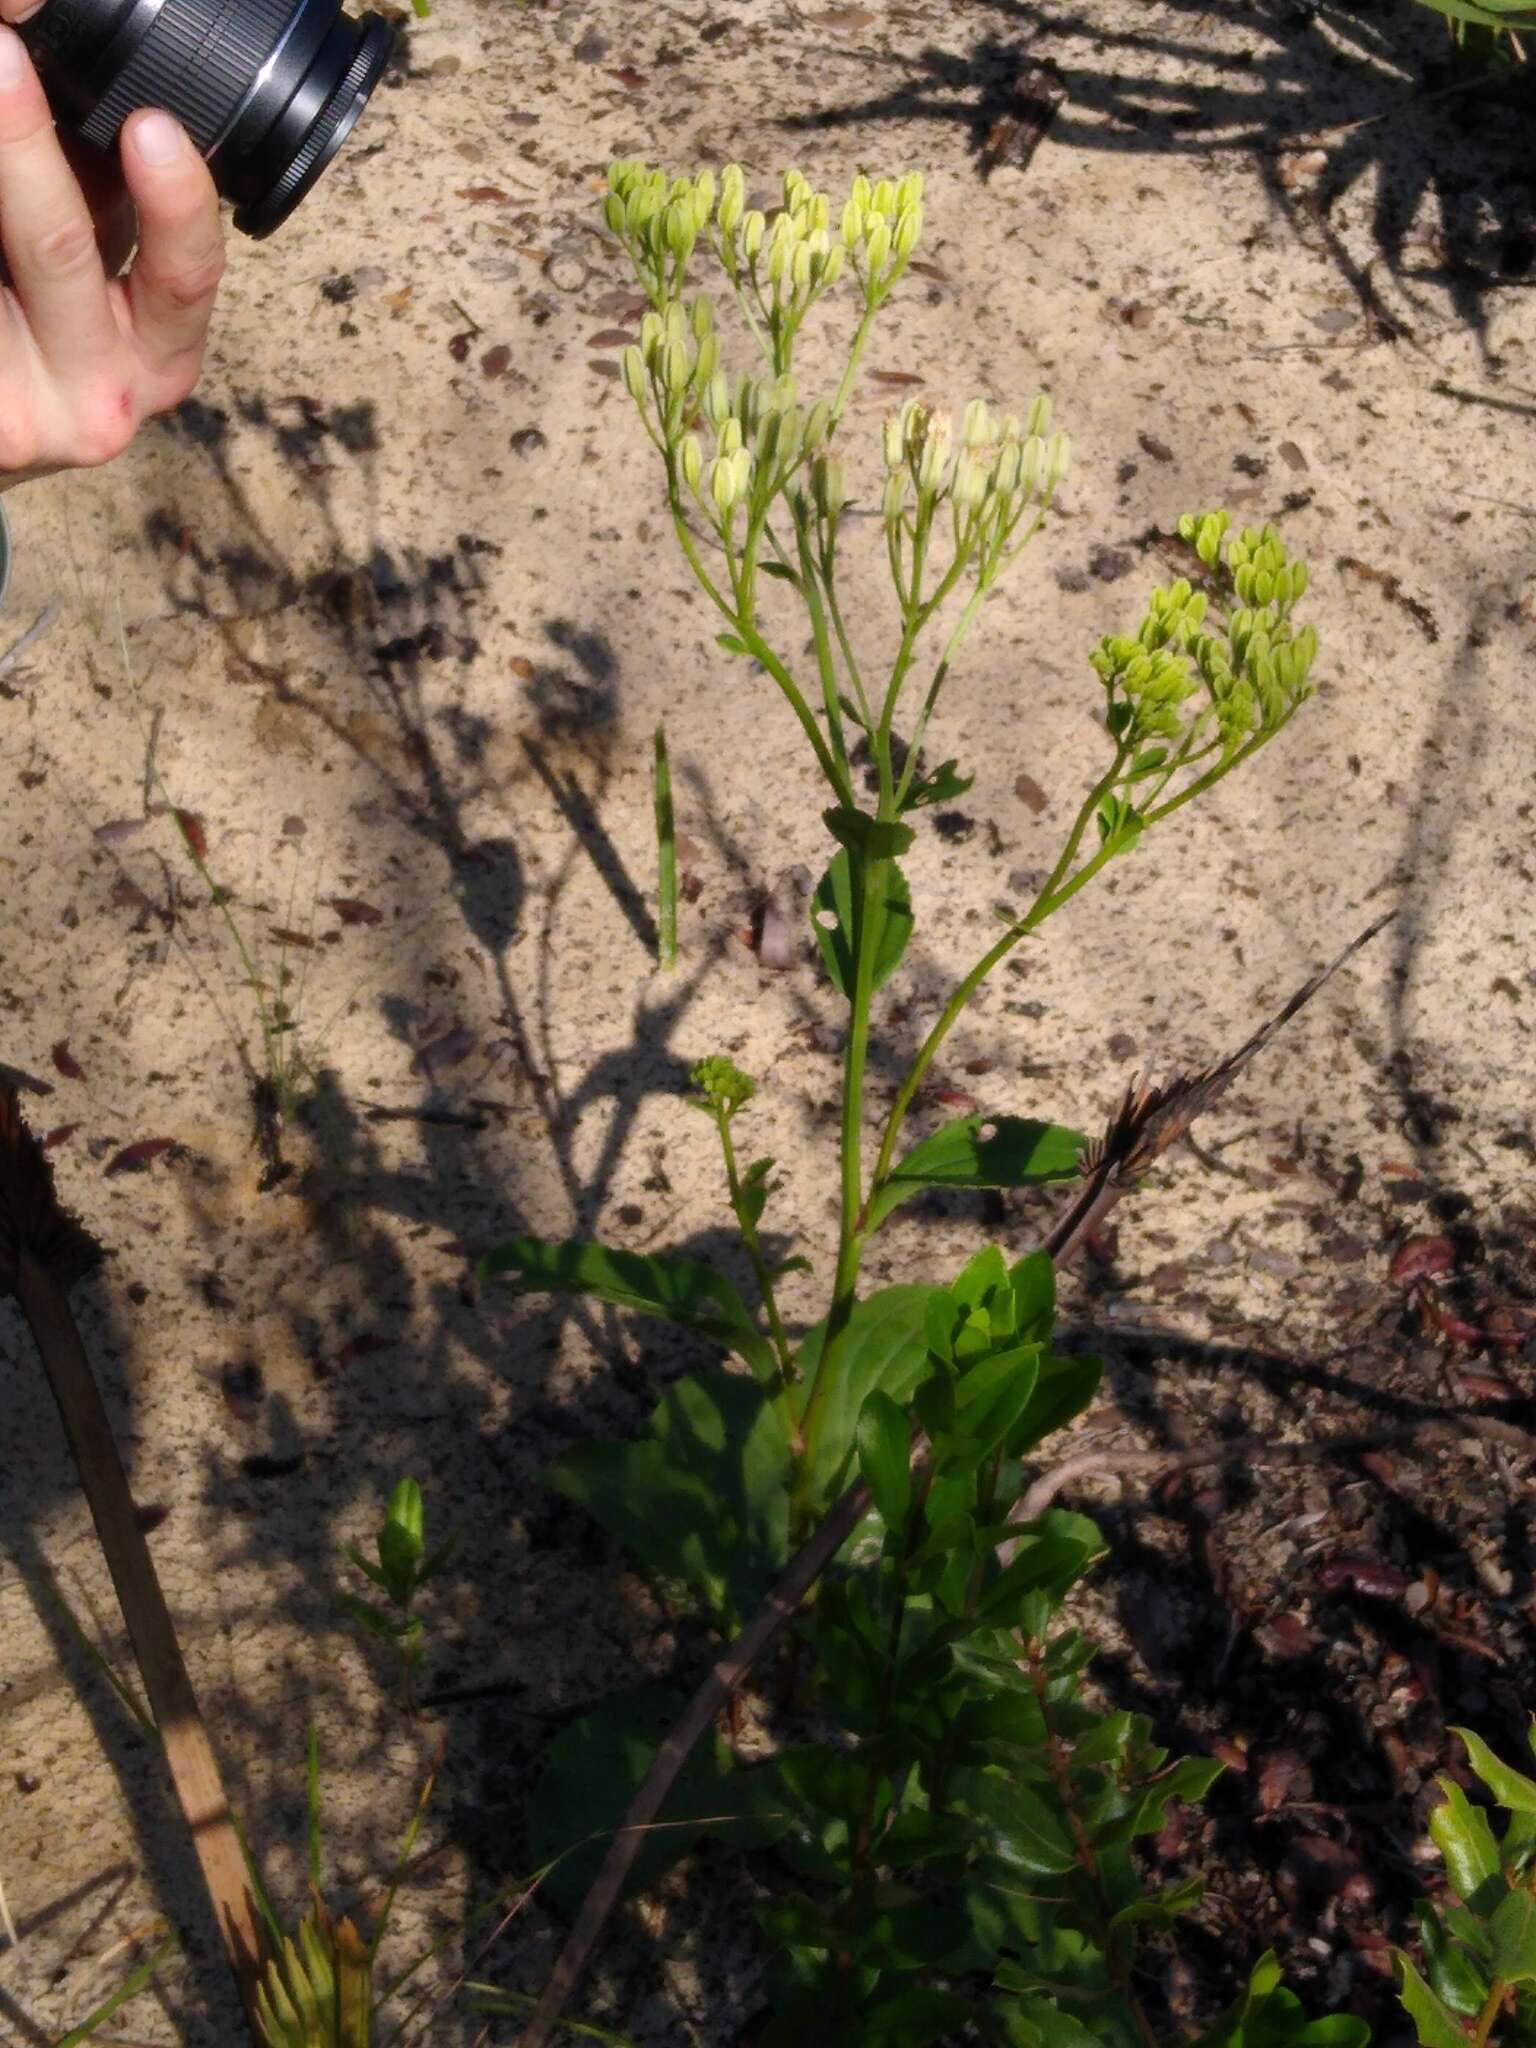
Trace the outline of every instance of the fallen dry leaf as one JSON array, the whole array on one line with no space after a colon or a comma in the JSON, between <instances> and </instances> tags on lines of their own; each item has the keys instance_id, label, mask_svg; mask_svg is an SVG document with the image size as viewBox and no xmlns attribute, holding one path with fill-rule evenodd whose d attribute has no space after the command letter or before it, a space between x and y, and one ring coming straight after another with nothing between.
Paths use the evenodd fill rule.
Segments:
<instances>
[{"instance_id":1,"label":"fallen dry leaf","mask_svg":"<svg viewBox=\"0 0 1536 2048\"><path fill-rule=\"evenodd\" d=\"M138 1141L123 1148L112 1157L104 1171L107 1178L121 1173L144 1170L156 1159L177 1148L177 1141L166 1136Z\"/></svg>"},{"instance_id":2,"label":"fallen dry leaf","mask_svg":"<svg viewBox=\"0 0 1536 2048\"><path fill-rule=\"evenodd\" d=\"M51 1057L54 1065L59 1074L68 1079L82 1081L86 1079L85 1071L72 1054L67 1040L61 1040L51 1048Z\"/></svg>"},{"instance_id":3,"label":"fallen dry leaf","mask_svg":"<svg viewBox=\"0 0 1536 2048\"><path fill-rule=\"evenodd\" d=\"M327 899L329 907L335 911L345 925L354 926L374 926L382 923L384 913L372 905L359 899L343 898Z\"/></svg>"}]
</instances>

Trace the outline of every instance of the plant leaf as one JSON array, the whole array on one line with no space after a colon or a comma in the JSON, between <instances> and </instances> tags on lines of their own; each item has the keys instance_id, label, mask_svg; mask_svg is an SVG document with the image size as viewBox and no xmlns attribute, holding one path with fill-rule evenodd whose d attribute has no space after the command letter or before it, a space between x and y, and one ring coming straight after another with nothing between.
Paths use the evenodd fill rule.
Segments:
<instances>
[{"instance_id":1,"label":"plant leaf","mask_svg":"<svg viewBox=\"0 0 1536 2048\"><path fill-rule=\"evenodd\" d=\"M758 1377L768 1383L777 1377L777 1361L732 1282L701 1262L675 1255L637 1254L583 1241L554 1242L521 1236L493 1249L479 1264L481 1281L502 1281L515 1293L562 1292L587 1295L666 1320L710 1337L743 1358Z\"/></svg>"},{"instance_id":2,"label":"plant leaf","mask_svg":"<svg viewBox=\"0 0 1536 2048\"><path fill-rule=\"evenodd\" d=\"M900 1407L909 1401L929 1362L924 1323L928 1305L937 1290L927 1286L903 1284L882 1289L855 1305L840 1342L833 1385L828 1398L812 1477L817 1501L828 1501L843 1486L851 1459L858 1417L869 1394L879 1387ZM797 1355L804 1377L795 1394L802 1401L818 1370L826 1327L824 1319L806 1333Z\"/></svg>"},{"instance_id":3,"label":"plant leaf","mask_svg":"<svg viewBox=\"0 0 1536 2048\"><path fill-rule=\"evenodd\" d=\"M848 852L841 850L834 857L811 899L812 927L830 979L841 994L851 997L854 982L853 913L851 870ZM879 928L874 959L873 987L878 988L890 978L905 951L913 926L910 892L900 869L893 860L885 866L885 896L875 909Z\"/></svg>"},{"instance_id":4,"label":"plant leaf","mask_svg":"<svg viewBox=\"0 0 1536 2048\"><path fill-rule=\"evenodd\" d=\"M947 1124L908 1152L872 1197L867 1224L873 1228L902 1201L928 1187L983 1188L1019 1187L1078 1178L1085 1137L1063 1126L1018 1117L974 1115Z\"/></svg>"},{"instance_id":5,"label":"plant leaf","mask_svg":"<svg viewBox=\"0 0 1536 2048\"><path fill-rule=\"evenodd\" d=\"M1500 1804L1514 1811L1536 1813L1536 1783L1503 1763L1480 1737L1470 1730L1458 1727L1452 1730L1463 1740L1472 1769Z\"/></svg>"},{"instance_id":6,"label":"plant leaf","mask_svg":"<svg viewBox=\"0 0 1536 2048\"><path fill-rule=\"evenodd\" d=\"M1443 1776L1437 1782L1445 1800L1428 1815L1429 1831L1444 1860L1452 1890L1464 1903L1487 1910L1498 1901L1487 1897L1487 1887L1503 1888L1500 1854L1487 1816L1481 1809L1473 1807L1461 1787Z\"/></svg>"},{"instance_id":7,"label":"plant leaf","mask_svg":"<svg viewBox=\"0 0 1536 2048\"><path fill-rule=\"evenodd\" d=\"M857 1444L860 1469L880 1517L890 1531L900 1531L905 1522L910 1501L911 1432L904 1410L878 1387L865 1400L857 1422Z\"/></svg>"},{"instance_id":8,"label":"plant leaf","mask_svg":"<svg viewBox=\"0 0 1536 2048\"><path fill-rule=\"evenodd\" d=\"M1493 1945L1493 1969L1495 1974L1512 1983L1536 1979L1536 1897L1522 1889L1509 1892L1492 1913L1489 1924Z\"/></svg>"},{"instance_id":9,"label":"plant leaf","mask_svg":"<svg viewBox=\"0 0 1536 2048\"><path fill-rule=\"evenodd\" d=\"M1420 2048L1467 2048L1467 2035L1454 2013L1436 1995L1422 1977L1406 1954L1398 1951L1397 1960L1400 1971L1400 1999L1414 2025Z\"/></svg>"},{"instance_id":10,"label":"plant leaf","mask_svg":"<svg viewBox=\"0 0 1536 2048\"><path fill-rule=\"evenodd\" d=\"M901 807L903 813L916 809L953 801L966 793L973 785L975 777L960 774L956 760L949 758L929 773L913 782Z\"/></svg>"}]
</instances>

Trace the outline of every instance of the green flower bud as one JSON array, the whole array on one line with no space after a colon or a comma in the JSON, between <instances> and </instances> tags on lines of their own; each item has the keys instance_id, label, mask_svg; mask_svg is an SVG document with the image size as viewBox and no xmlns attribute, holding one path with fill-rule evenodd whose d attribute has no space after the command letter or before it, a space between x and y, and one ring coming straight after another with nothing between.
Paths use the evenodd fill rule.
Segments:
<instances>
[{"instance_id":1,"label":"green flower bud","mask_svg":"<svg viewBox=\"0 0 1536 2048\"><path fill-rule=\"evenodd\" d=\"M861 213L867 211L871 203L872 191L870 180L865 174L859 173L854 177L850 190L851 202L857 206Z\"/></svg>"},{"instance_id":2,"label":"green flower bud","mask_svg":"<svg viewBox=\"0 0 1536 2048\"><path fill-rule=\"evenodd\" d=\"M834 243L820 260L816 278L817 285L822 289L830 288L840 276L845 262L845 249L841 243Z\"/></svg>"},{"instance_id":3,"label":"green flower bud","mask_svg":"<svg viewBox=\"0 0 1536 2048\"><path fill-rule=\"evenodd\" d=\"M1020 487L1024 493L1032 495L1039 487L1041 475L1045 466L1046 444L1037 436L1032 436L1021 445Z\"/></svg>"},{"instance_id":4,"label":"green flower bud","mask_svg":"<svg viewBox=\"0 0 1536 2048\"><path fill-rule=\"evenodd\" d=\"M914 205L904 210L898 217L893 237L893 248L896 258L903 263L911 258L920 238L923 224L922 206Z\"/></svg>"},{"instance_id":5,"label":"green flower bud","mask_svg":"<svg viewBox=\"0 0 1536 2048\"><path fill-rule=\"evenodd\" d=\"M953 434L949 416L944 413L932 413L928 419L918 463L916 482L920 491L935 492L941 489Z\"/></svg>"},{"instance_id":6,"label":"green flower bud","mask_svg":"<svg viewBox=\"0 0 1536 2048\"><path fill-rule=\"evenodd\" d=\"M718 337L712 332L705 335L700 342L691 380L695 389L701 391L708 387L716 371L719 350Z\"/></svg>"},{"instance_id":7,"label":"green flower bud","mask_svg":"<svg viewBox=\"0 0 1536 2048\"><path fill-rule=\"evenodd\" d=\"M886 468L893 472L903 467L907 458L905 420L900 416L890 416L883 424L883 454Z\"/></svg>"},{"instance_id":8,"label":"green flower bud","mask_svg":"<svg viewBox=\"0 0 1536 2048\"><path fill-rule=\"evenodd\" d=\"M795 168L790 168L783 174L783 191L785 208L792 212L810 200L811 188L801 172Z\"/></svg>"},{"instance_id":9,"label":"green flower bud","mask_svg":"<svg viewBox=\"0 0 1536 2048\"><path fill-rule=\"evenodd\" d=\"M1031 405L1026 419L1025 430L1028 435L1043 437L1048 433L1053 411L1053 403L1049 395L1043 393L1036 396Z\"/></svg>"},{"instance_id":10,"label":"green flower bud","mask_svg":"<svg viewBox=\"0 0 1536 2048\"><path fill-rule=\"evenodd\" d=\"M1007 441L1003 446L998 456L994 472L994 488L1001 496L1010 497L1018 491L1021 479L1023 454L1020 444L1015 441Z\"/></svg>"},{"instance_id":11,"label":"green flower bud","mask_svg":"<svg viewBox=\"0 0 1536 2048\"><path fill-rule=\"evenodd\" d=\"M724 373L717 369L709 380L703 396L702 407L706 419L712 427L718 428L731 412L731 401L728 381Z\"/></svg>"},{"instance_id":12,"label":"green flower bud","mask_svg":"<svg viewBox=\"0 0 1536 2048\"><path fill-rule=\"evenodd\" d=\"M720 455L711 466L709 484L710 496L718 514L723 519L728 518L738 501L740 493L738 488L734 457Z\"/></svg>"},{"instance_id":13,"label":"green flower bud","mask_svg":"<svg viewBox=\"0 0 1536 2048\"><path fill-rule=\"evenodd\" d=\"M829 401L823 399L815 402L806 416L803 433L803 445L808 451L817 448L826 440L831 424L831 406Z\"/></svg>"},{"instance_id":14,"label":"green flower bud","mask_svg":"<svg viewBox=\"0 0 1536 2048\"><path fill-rule=\"evenodd\" d=\"M817 507L825 520L832 521L836 520L847 501L846 478L842 462L836 456L822 455L815 460L812 470L812 485Z\"/></svg>"},{"instance_id":15,"label":"green flower bud","mask_svg":"<svg viewBox=\"0 0 1536 2048\"><path fill-rule=\"evenodd\" d=\"M898 210L906 209L921 203L925 187L924 174L914 171L903 175L896 188L896 198Z\"/></svg>"},{"instance_id":16,"label":"green flower bud","mask_svg":"<svg viewBox=\"0 0 1536 2048\"><path fill-rule=\"evenodd\" d=\"M670 253L679 264L685 264L691 255L697 236L697 231L690 201L670 203L665 218L665 233L666 245Z\"/></svg>"},{"instance_id":17,"label":"green flower bud","mask_svg":"<svg viewBox=\"0 0 1536 2048\"><path fill-rule=\"evenodd\" d=\"M641 348L631 344L623 350L622 363L623 382L633 400L642 407L646 404L648 389L648 379L645 361Z\"/></svg>"},{"instance_id":18,"label":"green flower bud","mask_svg":"<svg viewBox=\"0 0 1536 2048\"><path fill-rule=\"evenodd\" d=\"M702 226L713 214L716 189L716 181L712 170L704 169L697 174L693 182L693 196L695 220Z\"/></svg>"},{"instance_id":19,"label":"green flower bud","mask_svg":"<svg viewBox=\"0 0 1536 2048\"><path fill-rule=\"evenodd\" d=\"M986 446L996 438L995 422L986 401L979 398L968 402L963 416L961 437L965 449L972 450Z\"/></svg>"},{"instance_id":20,"label":"green flower bud","mask_svg":"<svg viewBox=\"0 0 1536 2048\"><path fill-rule=\"evenodd\" d=\"M1054 492L1065 478L1070 468L1071 450L1070 438L1064 433L1058 432L1052 436L1046 447L1044 489L1048 492Z\"/></svg>"},{"instance_id":21,"label":"green flower bud","mask_svg":"<svg viewBox=\"0 0 1536 2048\"><path fill-rule=\"evenodd\" d=\"M889 178L882 178L876 183L869 202L870 210L884 216L893 216L897 209L896 187Z\"/></svg>"},{"instance_id":22,"label":"green flower bud","mask_svg":"<svg viewBox=\"0 0 1536 2048\"><path fill-rule=\"evenodd\" d=\"M950 491L952 502L963 509L969 509L980 505L986 496L990 472L986 464L979 460L974 453L967 449L958 458Z\"/></svg>"},{"instance_id":23,"label":"green flower bud","mask_svg":"<svg viewBox=\"0 0 1536 2048\"><path fill-rule=\"evenodd\" d=\"M624 232L626 215L624 201L617 192L610 192L604 203L604 216L606 224L613 234L622 237Z\"/></svg>"},{"instance_id":24,"label":"green flower bud","mask_svg":"<svg viewBox=\"0 0 1536 2048\"><path fill-rule=\"evenodd\" d=\"M703 472L702 450L696 435L690 433L684 436L679 449L679 464L683 480L691 490L698 492Z\"/></svg>"},{"instance_id":25,"label":"green flower bud","mask_svg":"<svg viewBox=\"0 0 1536 2048\"><path fill-rule=\"evenodd\" d=\"M808 242L802 242L793 249L790 265L790 279L793 290L798 294L808 292L812 282L812 255Z\"/></svg>"},{"instance_id":26,"label":"green flower bud","mask_svg":"<svg viewBox=\"0 0 1536 2048\"><path fill-rule=\"evenodd\" d=\"M904 468L888 476L882 497L881 516L888 524L900 520L903 514L909 478Z\"/></svg>"},{"instance_id":27,"label":"green flower bud","mask_svg":"<svg viewBox=\"0 0 1536 2048\"><path fill-rule=\"evenodd\" d=\"M662 347L660 371L661 381L671 395L680 396L688 386L691 366L685 345L674 337L669 339Z\"/></svg>"},{"instance_id":28,"label":"green flower bud","mask_svg":"<svg viewBox=\"0 0 1536 2048\"><path fill-rule=\"evenodd\" d=\"M760 211L755 209L745 214L742 224L742 248L748 262L754 264L762 245L766 226L765 216Z\"/></svg>"},{"instance_id":29,"label":"green flower bud","mask_svg":"<svg viewBox=\"0 0 1536 2048\"><path fill-rule=\"evenodd\" d=\"M874 217L868 232L866 243L866 265L870 275L877 275L883 271L890 259L892 240L889 226L883 217Z\"/></svg>"},{"instance_id":30,"label":"green flower bud","mask_svg":"<svg viewBox=\"0 0 1536 2048\"><path fill-rule=\"evenodd\" d=\"M789 269L791 260L791 248L784 238L776 236L771 240L766 267L767 281L776 286L783 282Z\"/></svg>"},{"instance_id":31,"label":"green flower bud","mask_svg":"<svg viewBox=\"0 0 1536 2048\"><path fill-rule=\"evenodd\" d=\"M841 218L841 234L844 246L850 250L857 245L863 234L865 222L864 211L855 199L850 197L844 206Z\"/></svg>"},{"instance_id":32,"label":"green flower bud","mask_svg":"<svg viewBox=\"0 0 1536 2048\"><path fill-rule=\"evenodd\" d=\"M708 298L700 297L693 301L690 310L690 322L694 338L701 342L714 331L714 320L712 303Z\"/></svg>"},{"instance_id":33,"label":"green flower bud","mask_svg":"<svg viewBox=\"0 0 1536 2048\"><path fill-rule=\"evenodd\" d=\"M723 457L732 456L744 446L744 439L741 421L736 416L729 416L720 424L717 434L717 453Z\"/></svg>"}]
</instances>

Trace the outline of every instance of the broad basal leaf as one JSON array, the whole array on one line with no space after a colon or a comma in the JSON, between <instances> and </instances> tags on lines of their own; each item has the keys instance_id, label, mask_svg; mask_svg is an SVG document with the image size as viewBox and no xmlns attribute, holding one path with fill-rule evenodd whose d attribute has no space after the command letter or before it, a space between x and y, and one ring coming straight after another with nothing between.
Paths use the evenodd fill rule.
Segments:
<instances>
[{"instance_id":1,"label":"broad basal leaf","mask_svg":"<svg viewBox=\"0 0 1536 2048\"><path fill-rule=\"evenodd\" d=\"M585 1295L672 1322L710 1337L743 1358L766 1383L776 1376L776 1364L771 1347L757 1327L744 1301L729 1280L703 1263L680 1256L639 1254L581 1241L555 1242L523 1236L497 1247L480 1262L481 1281L497 1281L518 1294L549 1292Z\"/></svg>"},{"instance_id":2,"label":"broad basal leaf","mask_svg":"<svg viewBox=\"0 0 1536 2048\"><path fill-rule=\"evenodd\" d=\"M896 1285L882 1290L855 1305L833 1361L834 1380L828 1396L813 1476L817 1501L830 1501L848 1480L857 1420L869 1393L880 1387L899 1407L907 1404L927 1365L928 1353L924 1324L928 1304L936 1289L920 1285ZM803 1401L819 1367L826 1326L823 1320L807 1333L798 1352L803 1378L795 1393Z\"/></svg>"},{"instance_id":3,"label":"broad basal leaf","mask_svg":"<svg viewBox=\"0 0 1536 2048\"><path fill-rule=\"evenodd\" d=\"M1017 1117L976 1115L951 1122L920 1143L899 1162L871 1200L867 1220L873 1228L901 1202L927 1188L999 1188L1035 1185L1078 1178L1085 1137L1063 1126Z\"/></svg>"}]
</instances>

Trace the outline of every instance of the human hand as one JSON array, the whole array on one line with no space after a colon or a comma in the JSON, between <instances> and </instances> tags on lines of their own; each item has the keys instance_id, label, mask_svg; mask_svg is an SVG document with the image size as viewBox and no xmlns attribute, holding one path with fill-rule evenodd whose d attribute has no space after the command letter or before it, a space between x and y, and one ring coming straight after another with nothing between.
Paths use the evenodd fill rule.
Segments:
<instances>
[{"instance_id":1,"label":"human hand","mask_svg":"<svg viewBox=\"0 0 1536 2048\"><path fill-rule=\"evenodd\" d=\"M224 257L218 197L208 169L181 127L163 112L142 110L125 125L118 162L60 137L29 56L11 24L36 12L36 0L0 0L0 481L0 491L25 478L106 462L122 452L145 420L182 402L196 386Z\"/></svg>"}]
</instances>

